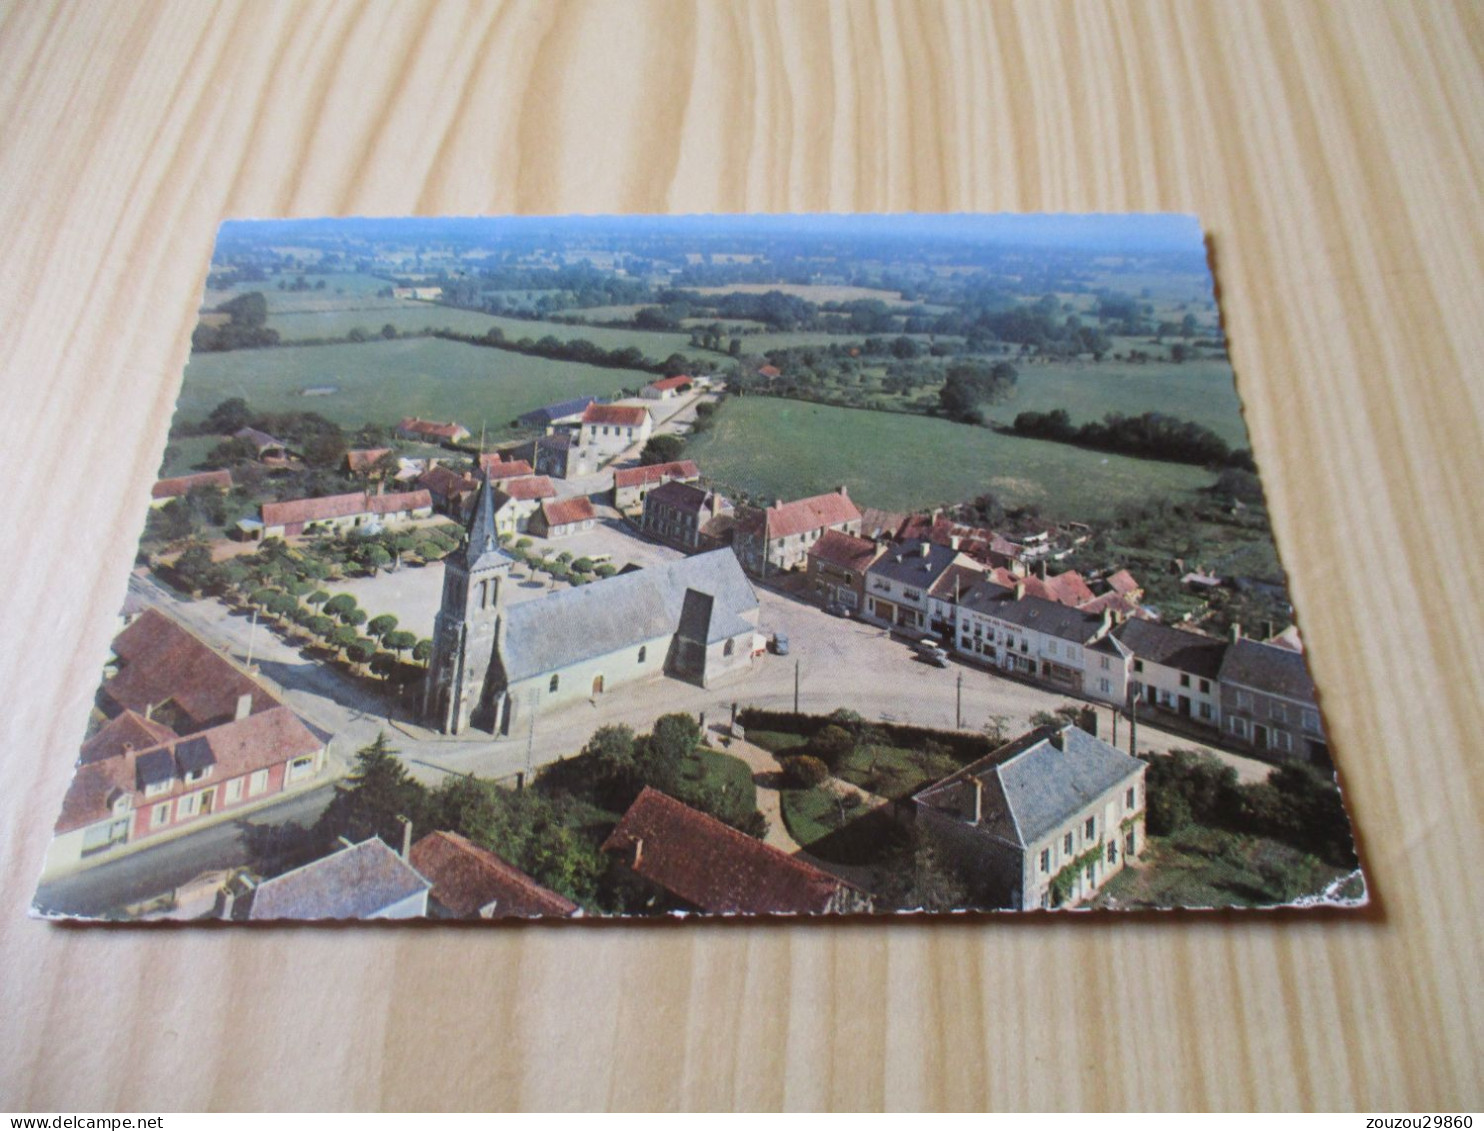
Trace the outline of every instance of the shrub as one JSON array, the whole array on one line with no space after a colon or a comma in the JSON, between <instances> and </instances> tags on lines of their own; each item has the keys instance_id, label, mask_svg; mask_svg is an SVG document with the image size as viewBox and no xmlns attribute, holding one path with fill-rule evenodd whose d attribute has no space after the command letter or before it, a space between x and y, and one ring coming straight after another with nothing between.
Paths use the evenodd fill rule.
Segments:
<instances>
[{"instance_id":1,"label":"shrub","mask_svg":"<svg viewBox=\"0 0 1484 1131\"><path fill-rule=\"evenodd\" d=\"M811 788L821 785L830 775L828 766L818 758L808 754L800 754L782 760L784 774L789 783L797 788Z\"/></svg>"},{"instance_id":2,"label":"shrub","mask_svg":"<svg viewBox=\"0 0 1484 1131\"><path fill-rule=\"evenodd\" d=\"M810 753L831 769L838 767L840 763L854 751L856 743L854 735L841 726L830 724L818 731L809 744Z\"/></svg>"}]
</instances>

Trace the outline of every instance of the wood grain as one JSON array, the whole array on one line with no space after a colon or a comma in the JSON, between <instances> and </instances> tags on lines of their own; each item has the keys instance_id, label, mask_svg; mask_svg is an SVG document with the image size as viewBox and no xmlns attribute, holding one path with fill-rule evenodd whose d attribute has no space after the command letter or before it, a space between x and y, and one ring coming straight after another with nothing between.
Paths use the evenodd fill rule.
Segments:
<instances>
[{"instance_id":1,"label":"wood grain","mask_svg":"<svg viewBox=\"0 0 1484 1131\"><path fill-rule=\"evenodd\" d=\"M1484 11L1466 3L509 3L500 5L183 3L14 4L0 13L0 368L7 490L0 494L0 812L0 1109L1035 1107L1478 1109L1484 1101L1484 870L1476 864L1484 785L1484 385L1477 368L1484 351ZM1378 905L1370 915L1196 915L826 926L544 927L521 929L70 930L23 919L105 649L164 439L216 224L222 216L718 210L1178 210L1199 213L1210 232L1235 366Z\"/></svg>"}]
</instances>

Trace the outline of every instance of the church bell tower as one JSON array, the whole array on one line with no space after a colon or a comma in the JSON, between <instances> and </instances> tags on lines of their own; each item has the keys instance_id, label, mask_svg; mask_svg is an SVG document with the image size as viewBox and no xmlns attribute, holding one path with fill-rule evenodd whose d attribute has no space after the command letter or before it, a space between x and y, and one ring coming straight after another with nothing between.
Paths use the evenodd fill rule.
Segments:
<instances>
[{"instance_id":1,"label":"church bell tower","mask_svg":"<svg viewBox=\"0 0 1484 1131\"><path fill-rule=\"evenodd\" d=\"M496 732L504 705L489 686L491 674L498 674L498 652L503 636L504 592L514 561L499 545L494 514L493 486L486 470L469 526L467 546L446 558L441 608L435 619L432 654L424 692L424 717L429 724L448 734L457 734L472 726Z\"/></svg>"}]
</instances>

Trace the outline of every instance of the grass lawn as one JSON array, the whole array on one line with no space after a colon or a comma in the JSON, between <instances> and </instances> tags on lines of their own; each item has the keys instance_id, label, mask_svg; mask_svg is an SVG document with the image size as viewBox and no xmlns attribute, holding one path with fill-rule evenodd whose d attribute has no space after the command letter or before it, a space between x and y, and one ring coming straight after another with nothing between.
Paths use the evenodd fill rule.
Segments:
<instances>
[{"instance_id":1,"label":"grass lawn","mask_svg":"<svg viewBox=\"0 0 1484 1131\"><path fill-rule=\"evenodd\" d=\"M657 362L662 361L675 352L691 357L708 357L719 360L722 355L691 346L689 332L670 332L569 324L484 315L479 315L482 333L497 325L511 342L526 338L536 341L549 335L563 341L582 339L609 350L632 346L638 348L648 357Z\"/></svg>"},{"instance_id":2,"label":"grass lawn","mask_svg":"<svg viewBox=\"0 0 1484 1131\"><path fill-rule=\"evenodd\" d=\"M476 312L412 300L379 299L372 297L357 305L328 310L270 314L268 325L279 333L283 341L290 342L319 338L345 337L353 328L359 327L371 335L379 335L384 325L391 324L401 333L415 333L430 329L445 329L464 334L483 334L490 326L489 316Z\"/></svg>"},{"instance_id":3,"label":"grass lawn","mask_svg":"<svg viewBox=\"0 0 1484 1131\"><path fill-rule=\"evenodd\" d=\"M945 754L932 754L890 745L861 744L843 760L837 770L837 776L869 792L891 799L900 799L922 785L945 777L961 767L956 760Z\"/></svg>"},{"instance_id":4,"label":"grass lawn","mask_svg":"<svg viewBox=\"0 0 1484 1131\"><path fill-rule=\"evenodd\" d=\"M792 733L748 729L745 740L774 754L785 753L807 745L809 740L806 736Z\"/></svg>"},{"instance_id":5,"label":"grass lawn","mask_svg":"<svg viewBox=\"0 0 1484 1131\"><path fill-rule=\"evenodd\" d=\"M490 438L500 437L513 417L541 405L586 394L601 395L647 383L653 376L639 371L596 367L425 338L312 347L291 347L198 354L189 361L176 411L181 420L200 420L223 399L239 395L258 411L315 411L348 428L370 422L393 424L408 414L439 420L457 419L477 436L483 424ZM302 390L313 386L336 388L332 395L305 397Z\"/></svg>"},{"instance_id":6,"label":"grass lawn","mask_svg":"<svg viewBox=\"0 0 1484 1131\"><path fill-rule=\"evenodd\" d=\"M964 501L990 490L1006 505L1037 504L1050 516L1067 521L1103 517L1122 502L1184 496L1210 484L1212 476L1200 467L1129 458L923 417L848 409L753 395L728 400L710 430L690 442L686 452L718 486L760 498L794 498L826 492L846 483L857 504L906 511Z\"/></svg>"},{"instance_id":7,"label":"grass lawn","mask_svg":"<svg viewBox=\"0 0 1484 1131\"><path fill-rule=\"evenodd\" d=\"M197 466L213 448L224 441L223 436L210 435L202 436L173 437L168 441L159 475L160 479L191 474L198 470Z\"/></svg>"},{"instance_id":8,"label":"grass lawn","mask_svg":"<svg viewBox=\"0 0 1484 1131\"><path fill-rule=\"evenodd\" d=\"M784 790L781 794L781 814L786 828L795 841L821 859L842 864L872 864L893 845L896 829L884 809L845 808L841 825L841 808L836 796L823 786L809 789Z\"/></svg>"},{"instance_id":9,"label":"grass lawn","mask_svg":"<svg viewBox=\"0 0 1484 1131\"><path fill-rule=\"evenodd\" d=\"M1259 906L1287 903L1302 896L1315 894L1346 873L1276 841L1239 835L1192 825L1171 836L1149 838L1138 867L1128 868L1110 880L1093 905L1137 908Z\"/></svg>"},{"instance_id":10,"label":"grass lawn","mask_svg":"<svg viewBox=\"0 0 1484 1131\"><path fill-rule=\"evenodd\" d=\"M681 770L682 778L691 789L716 791L739 799L740 807L747 813L757 809L756 789L751 770L747 764L734 756L699 747L691 756Z\"/></svg>"}]
</instances>

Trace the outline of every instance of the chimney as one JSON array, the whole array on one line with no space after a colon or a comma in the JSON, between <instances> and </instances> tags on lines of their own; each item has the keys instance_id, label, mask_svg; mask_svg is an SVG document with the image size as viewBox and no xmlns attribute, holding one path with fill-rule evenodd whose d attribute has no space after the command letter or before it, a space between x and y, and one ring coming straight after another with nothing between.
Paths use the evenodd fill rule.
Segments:
<instances>
[{"instance_id":1,"label":"chimney","mask_svg":"<svg viewBox=\"0 0 1484 1131\"><path fill-rule=\"evenodd\" d=\"M924 559L930 556L931 543L927 541L920 542L920 554Z\"/></svg>"},{"instance_id":2,"label":"chimney","mask_svg":"<svg viewBox=\"0 0 1484 1131\"><path fill-rule=\"evenodd\" d=\"M146 720L152 721L152 713L156 704L147 702L144 707L143 716Z\"/></svg>"},{"instance_id":3,"label":"chimney","mask_svg":"<svg viewBox=\"0 0 1484 1131\"><path fill-rule=\"evenodd\" d=\"M1018 601L1024 598L1026 589L1024 580L1017 580L1014 586L1014 598Z\"/></svg>"},{"instance_id":4,"label":"chimney","mask_svg":"<svg viewBox=\"0 0 1484 1131\"><path fill-rule=\"evenodd\" d=\"M848 498L848 492L847 485L841 484L837 489L837 493L842 496Z\"/></svg>"},{"instance_id":5,"label":"chimney","mask_svg":"<svg viewBox=\"0 0 1484 1131\"><path fill-rule=\"evenodd\" d=\"M982 781L976 778L970 778L974 794L974 816L973 823L977 825L982 823L984 802L984 787Z\"/></svg>"},{"instance_id":6,"label":"chimney","mask_svg":"<svg viewBox=\"0 0 1484 1131\"><path fill-rule=\"evenodd\" d=\"M1077 725L1080 729L1094 737L1098 735L1098 715L1096 709L1090 705L1084 705L1079 712Z\"/></svg>"},{"instance_id":7,"label":"chimney","mask_svg":"<svg viewBox=\"0 0 1484 1131\"><path fill-rule=\"evenodd\" d=\"M773 509L781 509L785 505L784 501L780 498L775 498L773 505Z\"/></svg>"},{"instance_id":8,"label":"chimney","mask_svg":"<svg viewBox=\"0 0 1484 1131\"><path fill-rule=\"evenodd\" d=\"M1232 624L1231 631L1231 638L1234 643L1242 640L1242 629L1240 623L1238 622Z\"/></svg>"},{"instance_id":9,"label":"chimney","mask_svg":"<svg viewBox=\"0 0 1484 1131\"><path fill-rule=\"evenodd\" d=\"M219 918L230 921L232 917L236 896L229 883L223 890Z\"/></svg>"},{"instance_id":10,"label":"chimney","mask_svg":"<svg viewBox=\"0 0 1484 1131\"><path fill-rule=\"evenodd\" d=\"M403 833L401 851L400 855L405 862L409 859L413 835L413 823L407 818L398 814L397 818L403 825Z\"/></svg>"},{"instance_id":11,"label":"chimney","mask_svg":"<svg viewBox=\"0 0 1484 1131\"><path fill-rule=\"evenodd\" d=\"M642 860L644 842L642 838L638 838L635 842L634 849L634 854L632 866L636 871Z\"/></svg>"},{"instance_id":12,"label":"chimney","mask_svg":"<svg viewBox=\"0 0 1484 1131\"><path fill-rule=\"evenodd\" d=\"M234 721L240 721L248 717L252 711L253 698L251 693L247 692L238 697L235 712Z\"/></svg>"},{"instance_id":13,"label":"chimney","mask_svg":"<svg viewBox=\"0 0 1484 1131\"><path fill-rule=\"evenodd\" d=\"M1057 727L1049 737L1048 740L1053 747L1059 751L1065 751L1064 727L1066 724L1060 727Z\"/></svg>"}]
</instances>

